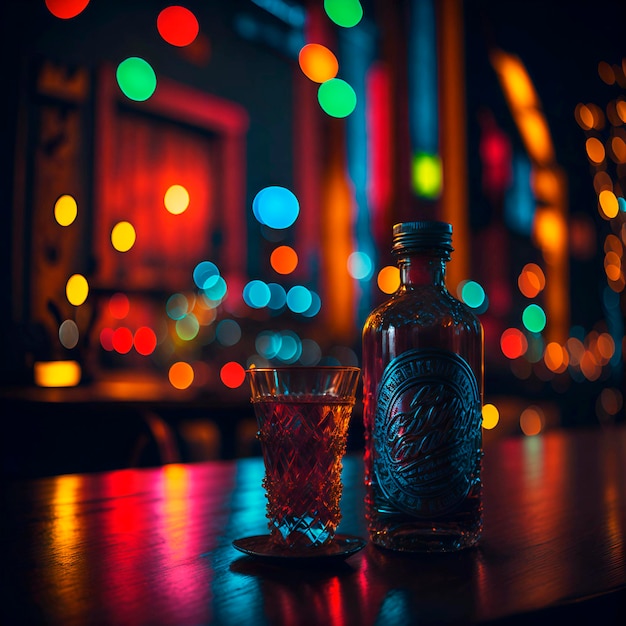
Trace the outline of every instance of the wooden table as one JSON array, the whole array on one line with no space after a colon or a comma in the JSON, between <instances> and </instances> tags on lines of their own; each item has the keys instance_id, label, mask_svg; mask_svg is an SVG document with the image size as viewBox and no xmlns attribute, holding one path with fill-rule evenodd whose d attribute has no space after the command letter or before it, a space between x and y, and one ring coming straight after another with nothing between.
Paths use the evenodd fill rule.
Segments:
<instances>
[{"instance_id":1,"label":"wooden table","mask_svg":"<svg viewBox=\"0 0 626 626\"><path fill-rule=\"evenodd\" d=\"M479 548L451 555L402 555L379 550L369 543L364 550L331 567L290 568L263 563L235 551L232 539L266 532L262 460L255 458L72 475L17 482L3 487L1 550L3 579L0 623L91 624L252 624L372 625L377 624L492 623L626 623L626 427L607 430L553 431L537 437L508 439L487 448L484 465L485 536ZM363 514L362 460L358 454L345 458L342 532L366 536Z\"/></svg>"}]
</instances>

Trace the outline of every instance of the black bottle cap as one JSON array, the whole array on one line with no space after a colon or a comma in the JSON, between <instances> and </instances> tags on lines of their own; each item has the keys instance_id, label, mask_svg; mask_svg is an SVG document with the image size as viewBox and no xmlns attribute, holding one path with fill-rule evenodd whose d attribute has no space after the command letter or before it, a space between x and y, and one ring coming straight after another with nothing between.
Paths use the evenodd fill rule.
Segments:
<instances>
[{"instance_id":1,"label":"black bottle cap","mask_svg":"<svg viewBox=\"0 0 626 626\"><path fill-rule=\"evenodd\" d=\"M452 243L452 225L446 222L434 221L399 222L393 226L393 235L392 252L395 254L403 254L413 251L429 249L439 249L449 254L453 251Z\"/></svg>"}]
</instances>

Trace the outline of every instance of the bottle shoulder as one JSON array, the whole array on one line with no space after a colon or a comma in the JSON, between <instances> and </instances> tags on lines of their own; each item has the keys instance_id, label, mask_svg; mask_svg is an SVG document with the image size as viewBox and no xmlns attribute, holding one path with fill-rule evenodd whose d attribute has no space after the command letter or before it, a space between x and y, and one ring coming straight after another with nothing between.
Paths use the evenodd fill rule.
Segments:
<instances>
[{"instance_id":1,"label":"bottle shoulder","mask_svg":"<svg viewBox=\"0 0 626 626\"><path fill-rule=\"evenodd\" d=\"M407 325L430 326L440 325L463 326L480 333L482 327L480 321L466 305L451 295L447 290L428 285L408 290L404 292L397 292L389 299L381 304L372 311L365 322L364 331L373 330L380 330Z\"/></svg>"}]
</instances>

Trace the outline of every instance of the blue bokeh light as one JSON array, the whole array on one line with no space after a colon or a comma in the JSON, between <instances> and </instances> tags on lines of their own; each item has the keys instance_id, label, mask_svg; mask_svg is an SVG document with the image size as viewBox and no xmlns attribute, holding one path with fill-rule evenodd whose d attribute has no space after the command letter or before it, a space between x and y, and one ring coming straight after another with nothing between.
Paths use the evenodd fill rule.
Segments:
<instances>
[{"instance_id":1,"label":"blue bokeh light","mask_svg":"<svg viewBox=\"0 0 626 626\"><path fill-rule=\"evenodd\" d=\"M299 213L299 202L295 195L289 190L283 187L277 186L268 186L258 192L253 201L252 207L254 215L258 222L271 228L276 229L284 229L290 227L297 220Z\"/></svg>"}]
</instances>

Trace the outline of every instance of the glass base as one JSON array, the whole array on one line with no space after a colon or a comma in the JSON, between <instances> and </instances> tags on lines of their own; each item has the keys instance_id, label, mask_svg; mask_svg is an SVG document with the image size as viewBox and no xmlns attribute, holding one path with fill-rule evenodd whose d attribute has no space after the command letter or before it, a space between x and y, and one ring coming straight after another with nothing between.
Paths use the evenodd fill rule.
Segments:
<instances>
[{"instance_id":1,"label":"glass base","mask_svg":"<svg viewBox=\"0 0 626 626\"><path fill-rule=\"evenodd\" d=\"M481 530L462 532L456 531L452 532L448 529L431 528L421 529L397 529L392 532L387 530L375 532L370 530L370 538L373 544L386 549L403 552L438 553L457 552L477 545L481 537Z\"/></svg>"}]
</instances>

